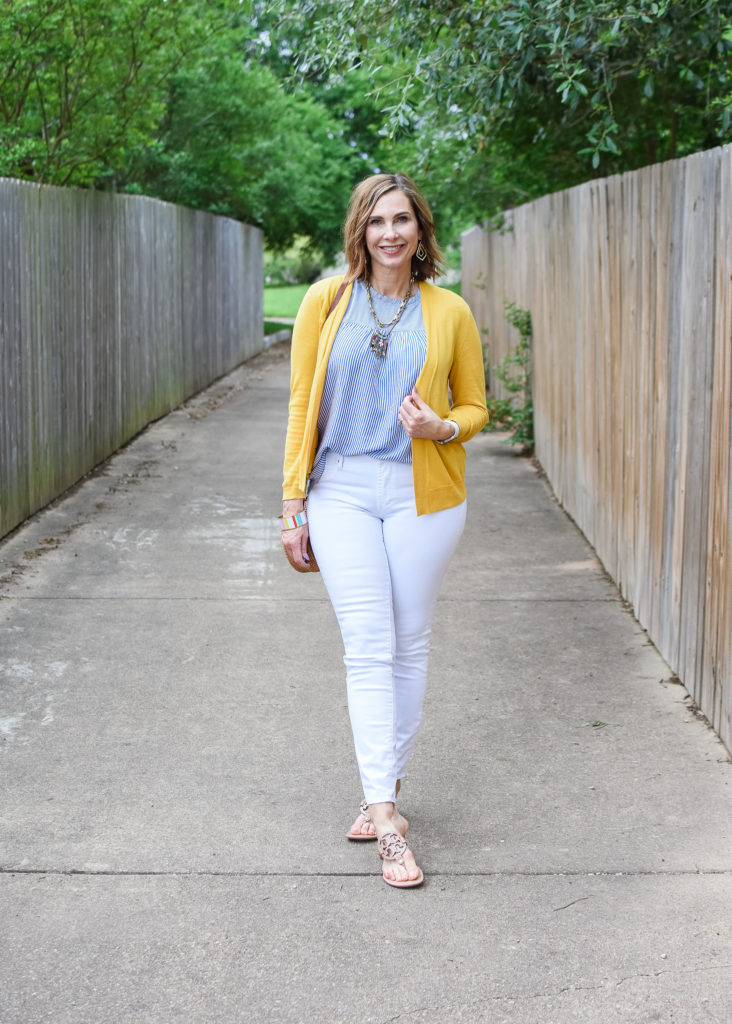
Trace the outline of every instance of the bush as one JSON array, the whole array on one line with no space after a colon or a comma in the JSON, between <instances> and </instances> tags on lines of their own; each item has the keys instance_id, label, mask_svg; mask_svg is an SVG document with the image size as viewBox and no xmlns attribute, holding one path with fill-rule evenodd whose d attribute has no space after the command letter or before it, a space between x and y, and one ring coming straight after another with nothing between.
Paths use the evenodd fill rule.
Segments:
<instances>
[{"instance_id":1,"label":"bush","mask_svg":"<svg viewBox=\"0 0 732 1024\"><path fill-rule=\"evenodd\" d=\"M533 405L531 387L531 350L532 328L530 312L511 303L505 302L505 319L519 331L519 343L509 351L500 364L492 367L492 371L508 393L506 398L488 399L489 421L488 430L511 430L511 435L504 443L522 446L523 453L532 454L534 446L533 425Z\"/></svg>"},{"instance_id":2,"label":"bush","mask_svg":"<svg viewBox=\"0 0 732 1024\"><path fill-rule=\"evenodd\" d=\"M302 284L311 284L321 276L325 263L321 253L306 246L301 240L284 253L265 252L264 270L265 284L269 285Z\"/></svg>"}]
</instances>

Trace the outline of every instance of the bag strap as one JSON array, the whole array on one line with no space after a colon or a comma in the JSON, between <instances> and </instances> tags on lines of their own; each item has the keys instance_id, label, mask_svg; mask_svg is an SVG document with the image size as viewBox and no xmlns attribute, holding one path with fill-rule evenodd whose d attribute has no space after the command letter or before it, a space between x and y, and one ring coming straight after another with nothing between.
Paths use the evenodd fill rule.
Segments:
<instances>
[{"instance_id":1,"label":"bag strap","mask_svg":"<svg viewBox=\"0 0 732 1024\"><path fill-rule=\"evenodd\" d=\"M338 304L347 286L348 281L343 281L338 289L325 319L327 320L331 315Z\"/></svg>"}]
</instances>

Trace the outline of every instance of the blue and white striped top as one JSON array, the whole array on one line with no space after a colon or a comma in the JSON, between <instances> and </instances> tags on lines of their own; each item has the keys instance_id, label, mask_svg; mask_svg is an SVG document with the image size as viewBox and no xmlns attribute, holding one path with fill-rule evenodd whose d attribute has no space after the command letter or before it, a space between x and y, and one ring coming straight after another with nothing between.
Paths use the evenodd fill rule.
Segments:
<instances>
[{"instance_id":1,"label":"blue and white striped top","mask_svg":"<svg viewBox=\"0 0 732 1024\"><path fill-rule=\"evenodd\" d=\"M319 445L310 477L312 484L322 475L328 450L348 456L367 454L379 459L407 463L412 461L411 440L398 423L398 412L402 401L411 391L423 366L426 354L426 335L419 292L408 300L402 316L390 333L387 351L383 357L376 356L369 346L376 326L370 312L365 286L362 281L355 281L348 305L331 350L318 420ZM383 296L371 288L374 310L382 322L388 322L395 314L402 300Z\"/></svg>"}]
</instances>

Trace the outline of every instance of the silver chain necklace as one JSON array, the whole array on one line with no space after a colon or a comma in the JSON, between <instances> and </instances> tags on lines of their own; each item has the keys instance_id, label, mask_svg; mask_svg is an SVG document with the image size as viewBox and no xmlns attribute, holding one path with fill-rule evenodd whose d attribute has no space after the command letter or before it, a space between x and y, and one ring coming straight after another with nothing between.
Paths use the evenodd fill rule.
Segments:
<instances>
[{"instance_id":1,"label":"silver chain necklace","mask_svg":"<svg viewBox=\"0 0 732 1024\"><path fill-rule=\"evenodd\" d=\"M411 294L412 287L415 279L413 274L409 282L407 292L394 317L389 322L382 322L377 315L373 305L370 287L370 283L366 280L365 284L368 302L371 314L376 324L376 329L370 340L370 350L378 357L385 356L388 346L390 333L397 324L403 313Z\"/></svg>"}]
</instances>

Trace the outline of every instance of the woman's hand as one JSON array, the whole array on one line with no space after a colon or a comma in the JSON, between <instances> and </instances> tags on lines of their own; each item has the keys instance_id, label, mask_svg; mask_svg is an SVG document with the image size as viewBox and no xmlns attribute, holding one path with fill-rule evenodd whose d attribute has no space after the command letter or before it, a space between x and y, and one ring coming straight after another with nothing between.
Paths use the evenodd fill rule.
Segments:
<instances>
[{"instance_id":1,"label":"woman's hand","mask_svg":"<svg viewBox=\"0 0 732 1024\"><path fill-rule=\"evenodd\" d=\"M409 437L427 439L437 441L445 440L453 435L453 427L439 416L428 404L421 399L415 387L412 391L403 401L399 409L399 421Z\"/></svg>"},{"instance_id":2,"label":"woman's hand","mask_svg":"<svg viewBox=\"0 0 732 1024\"><path fill-rule=\"evenodd\" d=\"M282 543L293 560L304 568L308 568L309 560L307 553L307 546L309 535L308 525L282 531ZM304 509L303 498L283 501L283 516L293 516Z\"/></svg>"}]
</instances>

